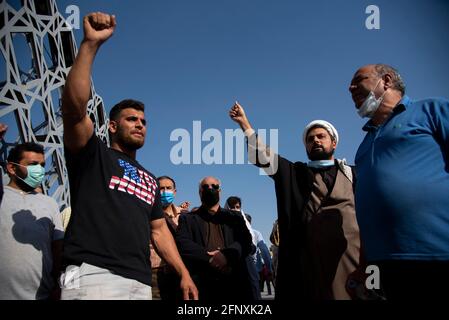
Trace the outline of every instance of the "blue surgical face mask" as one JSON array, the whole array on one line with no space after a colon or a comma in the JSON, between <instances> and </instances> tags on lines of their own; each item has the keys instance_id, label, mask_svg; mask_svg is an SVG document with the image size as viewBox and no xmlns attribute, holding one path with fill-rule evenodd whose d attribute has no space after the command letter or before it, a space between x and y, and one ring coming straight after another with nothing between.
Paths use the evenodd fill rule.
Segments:
<instances>
[{"instance_id":1,"label":"blue surgical face mask","mask_svg":"<svg viewBox=\"0 0 449 320\"><path fill-rule=\"evenodd\" d=\"M174 192L170 190L163 190L165 191L161 191L161 201L163 206L167 206L173 203L174 199Z\"/></svg>"},{"instance_id":2,"label":"blue surgical face mask","mask_svg":"<svg viewBox=\"0 0 449 320\"><path fill-rule=\"evenodd\" d=\"M18 175L15 176L24 182L29 186L34 189L38 187L42 182L45 175L45 169L39 164L26 166L16 163L12 163L27 168L27 175L25 179L20 178Z\"/></svg>"},{"instance_id":3,"label":"blue surgical face mask","mask_svg":"<svg viewBox=\"0 0 449 320\"><path fill-rule=\"evenodd\" d=\"M383 100L386 90L379 99L376 99L374 92L379 84L381 80L380 78L374 89L369 93L367 97L363 103L357 111L360 117L364 118L365 117L372 118L375 113L380 106Z\"/></svg>"}]
</instances>

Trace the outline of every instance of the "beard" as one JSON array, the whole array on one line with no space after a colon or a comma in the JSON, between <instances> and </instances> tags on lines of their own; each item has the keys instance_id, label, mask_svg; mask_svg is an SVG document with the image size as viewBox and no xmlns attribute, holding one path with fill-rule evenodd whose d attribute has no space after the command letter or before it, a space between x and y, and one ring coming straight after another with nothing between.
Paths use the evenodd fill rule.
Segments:
<instances>
[{"instance_id":1,"label":"beard","mask_svg":"<svg viewBox=\"0 0 449 320\"><path fill-rule=\"evenodd\" d=\"M331 148L327 149L323 148L318 148L320 149L313 149L309 152L308 150L307 154L308 156L311 161L324 160L330 160L334 154L335 150Z\"/></svg>"},{"instance_id":2,"label":"beard","mask_svg":"<svg viewBox=\"0 0 449 320\"><path fill-rule=\"evenodd\" d=\"M135 138L130 134L126 134L123 132L125 131L120 128L118 128L115 139L117 143L125 149L131 151L135 151L141 148L144 144L145 139L140 140Z\"/></svg>"},{"instance_id":3,"label":"beard","mask_svg":"<svg viewBox=\"0 0 449 320\"><path fill-rule=\"evenodd\" d=\"M120 139L122 146L129 150L135 151L141 148L144 144L144 142L140 140L136 140L128 137L124 137L126 138Z\"/></svg>"},{"instance_id":4,"label":"beard","mask_svg":"<svg viewBox=\"0 0 449 320\"><path fill-rule=\"evenodd\" d=\"M26 179L27 175L22 176L22 174L19 175L16 171L16 176L12 176L11 179L13 179L16 184L21 190L25 192L29 192L34 191L34 188L30 186L22 180ZM40 185L39 186L40 188Z\"/></svg>"}]
</instances>

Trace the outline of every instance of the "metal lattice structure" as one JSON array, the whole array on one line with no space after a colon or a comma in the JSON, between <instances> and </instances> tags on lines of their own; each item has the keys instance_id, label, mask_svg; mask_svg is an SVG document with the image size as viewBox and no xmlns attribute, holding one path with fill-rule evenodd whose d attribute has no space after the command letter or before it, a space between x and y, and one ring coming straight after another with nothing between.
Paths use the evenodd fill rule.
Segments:
<instances>
[{"instance_id":1,"label":"metal lattice structure","mask_svg":"<svg viewBox=\"0 0 449 320\"><path fill-rule=\"evenodd\" d=\"M63 130L61 110L61 95L66 78L75 58L77 49L71 27L59 12L55 0L22 0L13 7L12 1L0 0L0 72L5 72L0 77L0 123L6 123L9 127L5 140L1 142L1 159L4 164L8 150L16 144L26 142L37 142L45 147L46 177L42 186L44 193L53 197L62 209L70 205L70 197L68 179L64 156L63 141ZM95 125L95 132L103 141L108 142L107 120L105 116L102 98L96 94L92 85L91 97L88 106L88 112Z\"/></svg>"}]
</instances>

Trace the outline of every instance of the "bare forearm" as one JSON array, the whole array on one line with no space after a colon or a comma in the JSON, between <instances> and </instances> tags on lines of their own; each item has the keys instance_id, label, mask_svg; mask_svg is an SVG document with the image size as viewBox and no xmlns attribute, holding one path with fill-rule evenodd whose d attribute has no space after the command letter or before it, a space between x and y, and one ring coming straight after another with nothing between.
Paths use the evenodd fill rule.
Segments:
<instances>
[{"instance_id":1,"label":"bare forearm","mask_svg":"<svg viewBox=\"0 0 449 320\"><path fill-rule=\"evenodd\" d=\"M84 38L82 42L77 56L67 79L62 99L62 107L64 127L64 141L65 145L70 152L76 153L82 150L86 145L92 136L94 129L93 123L87 115L87 105L91 95L91 79L92 65L99 47L112 36L116 25L115 17L101 12L96 12L85 16L83 20Z\"/></svg>"},{"instance_id":2,"label":"bare forearm","mask_svg":"<svg viewBox=\"0 0 449 320\"><path fill-rule=\"evenodd\" d=\"M245 119L243 120L238 123L242 130L245 132L249 130L253 130L253 129L248 119Z\"/></svg>"},{"instance_id":3,"label":"bare forearm","mask_svg":"<svg viewBox=\"0 0 449 320\"><path fill-rule=\"evenodd\" d=\"M92 65L99 46L83 41L80 46L78 54L67 78L64 90L63 97L62 109L65 120L77 122L81 120L86 115L87 109L87 104L90 98L91 92L91 77Z\"/></svg>"},{"instance_id":4,"label":"bare forearm","mask_svg":"<svg viewBox=\"0 0 449 320\"><path fill-rule=\"evenodd\" d=\"M170 265L174 268L181 277L188 272L180 256L174 240L171 234L168 230L166 232L162 231L154 233L153 236L153 240L157 249L158 254Z\"/></svg>"}]
</instances>

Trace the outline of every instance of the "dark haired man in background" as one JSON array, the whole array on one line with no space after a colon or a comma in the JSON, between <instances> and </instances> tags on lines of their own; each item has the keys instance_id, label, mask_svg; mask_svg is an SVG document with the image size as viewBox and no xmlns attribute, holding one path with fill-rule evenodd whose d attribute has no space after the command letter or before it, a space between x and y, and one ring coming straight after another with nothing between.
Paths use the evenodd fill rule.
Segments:
<instances>
[{"instance_id":1,"label":"dark haired man in background","mask_svg":"<svg viewBox=\"0 0 449 320\"><path fill-rule=\"evenodd\" d=\"M41 184L45 175L45 163L44 150L42 146L34 143L26 143L15 146L9 153L6 168L11 181L4 189L4 198L0 208L0 300L37 300L50 298L53 293L57 292L57 278L60 267L60 259L62 248L62 240L64 235L62 221L56 201L52 198L36 191Z\"/></svg>"}]
</instances>

